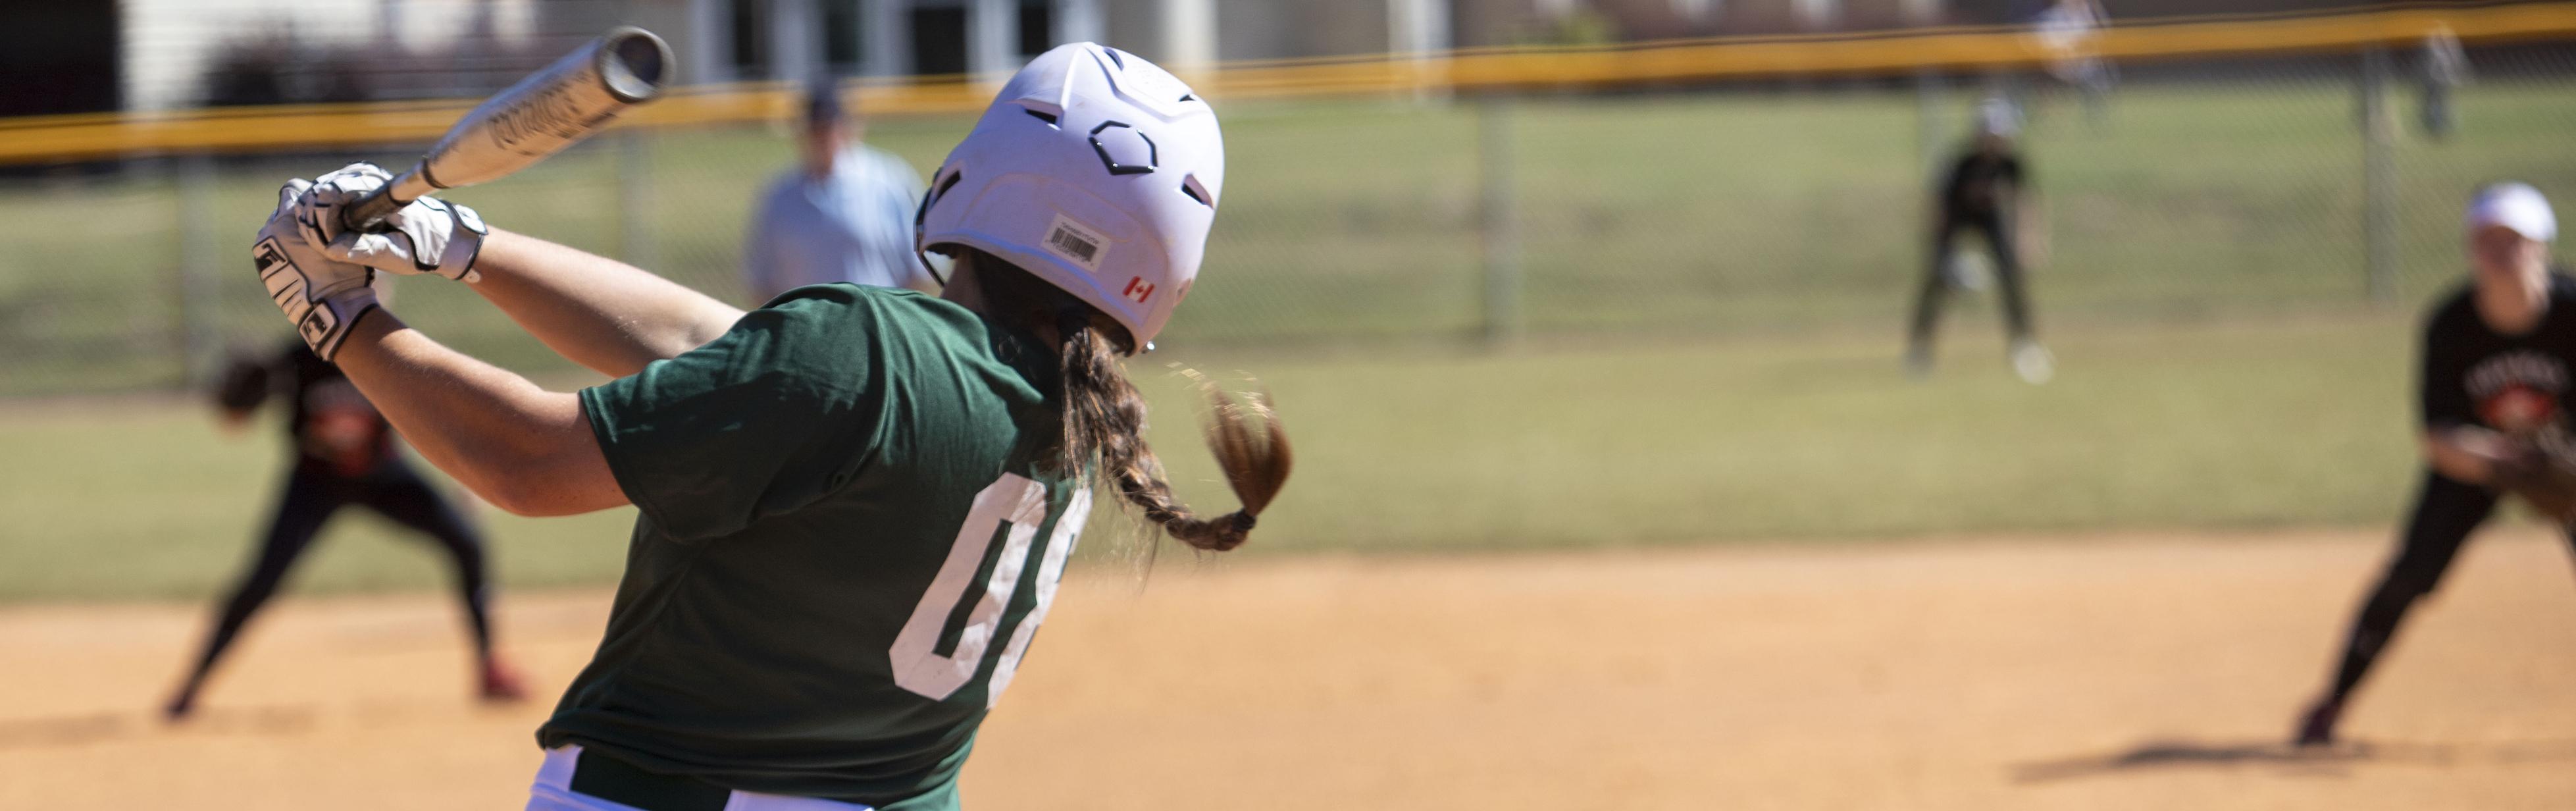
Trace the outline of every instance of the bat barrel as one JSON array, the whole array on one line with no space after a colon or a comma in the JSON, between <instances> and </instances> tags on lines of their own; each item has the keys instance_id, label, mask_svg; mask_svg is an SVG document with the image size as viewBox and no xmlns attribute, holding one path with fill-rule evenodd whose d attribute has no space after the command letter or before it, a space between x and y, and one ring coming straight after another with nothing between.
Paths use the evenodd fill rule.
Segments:
<instances>
[{"instance_id":1,"label":"bat barrel","mask_svg":"<svg viewBox=\"0 0 2576 811\"><path fill-rule=\"evenodd\" d=\"M621 25L497 95L467 114L407 172L375 194L355 202L343 211L342 223L355 230L375 230L400 207L431 191L483 183L516 172L601 130L630 107L659 97L674 72L675 61L667 43L651 31Z\"/></svg>"},{"instance_id":2,"label":"bat barrel","mask_svg":"<svg viewBox=\"0 0 2576 811\"><path fill-rule=\"evenodd\" d=\"M668 45L659 37L640 28L622 25L496 96L465 116L423 159L422 176L435 188L452 188L483 182L514 172L602 129L625 110L658 97L670 78L674 62Z\"/></svg>"},{"instance_id":3,"label":"bat barrel","mask_svg":"<svg viewBox=\"0 0 2576 811\"><path fill-rule=\"evenodd\" d=\"M656 97L667 83L674 60L670 48L662 38L646 30L630 26L619 26L603 36L598 51L599 71L610 94L627 103L640 103Z\"/></svg>"}]
</instances>

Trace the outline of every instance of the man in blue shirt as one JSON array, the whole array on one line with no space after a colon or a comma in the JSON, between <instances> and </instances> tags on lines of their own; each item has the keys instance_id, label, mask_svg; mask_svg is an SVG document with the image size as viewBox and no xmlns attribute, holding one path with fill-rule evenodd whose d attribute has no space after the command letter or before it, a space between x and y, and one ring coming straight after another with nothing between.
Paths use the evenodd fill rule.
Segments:
<instances>
[{"instance_id":1,"label":"man in blue shirt","mask_svg":"<svg viewBox=\"0 0 2576 811\"><path fill-rule=\"evenodd\" d=\"M935 291L936 284L912 253L911 217L924 188L919 174L901 158L859 143L865 125L844 114L833 82L821 81L809 90L800 142L800 166L779 177L764 193L745 241L744 272L747 290L759 304L797 287L834 282Z\"/></svg>"}]
</instances>

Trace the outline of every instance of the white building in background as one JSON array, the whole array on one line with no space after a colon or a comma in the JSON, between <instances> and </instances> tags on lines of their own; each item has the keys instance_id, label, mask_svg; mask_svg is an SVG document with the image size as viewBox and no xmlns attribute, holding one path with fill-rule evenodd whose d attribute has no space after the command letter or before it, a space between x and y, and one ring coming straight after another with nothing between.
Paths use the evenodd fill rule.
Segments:
<instances>
[{"instance_id":1,"label":"white building in background","mask_svg":"<svg viewBox=\"0 0 2576 811\"><path fill-rule=\"evenodd\" d=\"M340 53L339 60L303 64L353 65L370 97L460 96L484 93L543 62L530 62L621 22L641 25L667 37L680 57L682 81L692 83L806 79L828 71L839 76L894 76L1008 72L1028 57L1063 42L1097 41L1134 52L1181 71L1225 60L1441 50L1452 46L1455 14L1490 4L1477 0L122 0L118 4L123 56L123 95L128 110L175 110L205 103L210 73L230 55L259 47L300 54ZM384 59L350 59L351 51Z\"/></svg>"},{"instance_id":2,"label":"white building in background","mask_svg":"<svg viewBox=\"0 0 2576 811\"><path fill-rule=\"evenodd\" d=\"M431 55L455 51L461 42L479 40L505 45L526 44L539 34L542 0L121 0L116 4L123 43L123 97L130 110L161 110L193 106L202 99L204 76L227 47L273 38L311 46L361 46L379 42L395 50L394 57Z\"/></svg>"},{"instance_id":3,"label":"white building in background","mask_svg":"<svg viewBox=\"0 0 2576 811\"><path fill-rule=\"evenodd\" d=\"M841 75L887 76L1009 72L1027 57L1064 42L1096 41L1136 53L1180 71L1221 61L1446 49L1452 42L1451 14L1463 0L754 0L664 0L686 4L692 42L685 60L704 67L703 82L807 76L827 68Z\"/></svg>"}]
</instances>

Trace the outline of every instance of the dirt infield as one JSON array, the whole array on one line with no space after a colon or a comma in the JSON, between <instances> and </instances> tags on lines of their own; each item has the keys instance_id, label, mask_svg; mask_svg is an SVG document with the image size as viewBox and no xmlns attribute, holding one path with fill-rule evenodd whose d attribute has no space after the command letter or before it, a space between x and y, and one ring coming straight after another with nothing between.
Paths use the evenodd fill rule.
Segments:
<instances>
[{"instance_id":1,"label":"dirt infield","mask_svg":"<svg viewBox=\"0 0 2576 811\"><path fill-rule=\"evenodd\" d=\"M2519 531L2475 542L2438 597L2406 630L2348 725L2361 744L2323 755L2296 755L2273 745L2322 674L2346 613L2388 544L2381 533L1591 553L1444 559L1312 559L1166 568L1142 592L1112 572L1075 576L967 773L968 804L985 809L1050 808L2564 808L2576 806L2576 577L2559 542ZM36 607L0 611L0 808L516 808L538 757L530 735L543 709L471 707L456 617L441 599L423 596L294 602L256 627L190 727L163 730L148 715L200 627L198 606ZM505 643L547 688L558 688L586 657L604 617L603 592L513 596L504 604Z\"/></svg>"}]
</instances>

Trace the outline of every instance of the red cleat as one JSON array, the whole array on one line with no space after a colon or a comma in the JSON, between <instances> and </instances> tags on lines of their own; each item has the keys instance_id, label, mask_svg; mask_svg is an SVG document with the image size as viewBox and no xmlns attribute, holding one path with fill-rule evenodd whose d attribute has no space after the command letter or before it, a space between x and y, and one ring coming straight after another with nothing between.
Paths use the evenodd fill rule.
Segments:
<instances>
[{"instance_id":1,"label":"red cleat","mask_svg":"<svg viewBox=\"0 0 2576 811\"><path fill-rule=\"evenodd\" d=\"M497 703L515 703L526 699L527 691L522 678L517 671L495 656L486 660L481 669L479 680L479 696L483 701Z\"/></svg>"}]
</instances>

